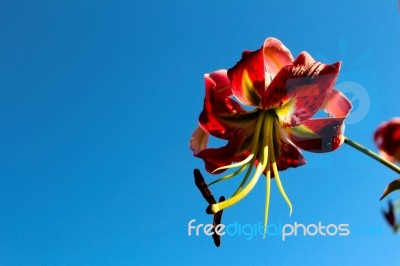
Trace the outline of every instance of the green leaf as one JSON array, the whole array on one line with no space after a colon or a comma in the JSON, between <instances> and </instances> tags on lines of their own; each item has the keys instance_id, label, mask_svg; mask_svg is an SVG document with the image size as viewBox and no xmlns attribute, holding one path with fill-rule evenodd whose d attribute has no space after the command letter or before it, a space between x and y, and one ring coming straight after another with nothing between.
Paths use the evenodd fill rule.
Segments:
<instances>
[{"instance_id":1,"label":"green leaf","mask_svg":"<svg viewBox=\"0 0 400 266\"><path fill-rule=\"evenodd\" d=\"M387 195L396 190L400 190L400 178L398 179L397 179L391 182L386 188L383 194L380 199L381 200L387 196Z\"/></svg>"}]
</instances>

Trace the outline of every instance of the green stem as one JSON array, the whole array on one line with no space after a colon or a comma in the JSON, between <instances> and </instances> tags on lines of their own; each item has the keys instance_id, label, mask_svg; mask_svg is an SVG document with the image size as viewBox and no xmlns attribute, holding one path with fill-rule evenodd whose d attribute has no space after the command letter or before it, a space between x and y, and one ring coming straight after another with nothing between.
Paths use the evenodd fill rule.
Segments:
<instances>
[{"instance_id":1,"label":"green stem","mask_svg":"<svg viewBox=\"0 0 400 266\"><path fill-rule=\"evenodd\" d=\"M396 172L400 174L400 167L394 164L389 161L382 158L377 154L366 148L360 144L356 142L349 139L350 138L345 137L344 142L345 143L354 148L362 152L372 158L391 169Z\"/></svg>"}]
</instances>

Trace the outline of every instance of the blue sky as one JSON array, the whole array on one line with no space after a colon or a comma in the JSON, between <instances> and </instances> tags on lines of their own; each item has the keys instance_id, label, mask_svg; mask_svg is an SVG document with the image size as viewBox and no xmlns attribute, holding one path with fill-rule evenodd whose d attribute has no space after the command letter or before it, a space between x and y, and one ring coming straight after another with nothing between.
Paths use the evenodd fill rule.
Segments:
<instances>
[{"instance_id":1,"label":"blue sky","mask_svg":"<svg viewBox=\"0 0 400 266\"><path fill-rule=\"evenodd\" d=\"M187 236L188 222L193 218L199 223L209 223L212 218L204 213L206 205L193 183L193 168L203 169L203 161L192 156L188 143L202 107L204 94L203 74L214 70L233 67L244 49L258 49L266 38L272 36L280 39L296 55L305 49L318 60L328 63L343 60L342 70L337 83L339 88L360 87L368 94L354 99L354 111L346 128L347 136L375 150L371 136L378 124L400 114L398 80L400 36L400 17L395 0L379 3L372 1L174 1L50 1L0 1L0 265L54 264L73 265L81 264L150 265L225 264L312 265L394 265L397 258L396 248L400 240L388 227L381 214L387 203L378 201L379 197L387 183L396 178L396 174L347 146L331 154L317 155L305 152L307 165L281 173L281 178L294 206L293 216L289 217L288 208L274 185L271 194L270 223L349 224L354 233L359 228L379 228L379 235L351 234L346 237L299 236L283 241L277 236L247 240L245 236L224 236L220 248L215 248L209 236ZM264 184L261 180L252 193L240 203L224 212L223 223L257 224L263 220ZM214 195L230 195L236 180L213 186ZM365 116L358 120L360 110L366 110Z\"/></svg>"}]
</instances>

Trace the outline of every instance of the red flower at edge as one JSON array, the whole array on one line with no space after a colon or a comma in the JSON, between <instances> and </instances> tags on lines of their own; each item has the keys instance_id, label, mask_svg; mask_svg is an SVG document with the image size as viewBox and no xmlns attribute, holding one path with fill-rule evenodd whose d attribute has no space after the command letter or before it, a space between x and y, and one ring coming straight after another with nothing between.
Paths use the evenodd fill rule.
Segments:
<instances>
[{"instance_id":1,"label":"red flower at edge","mask_svg":"<svg viewBox=\"0 0 400 266\"><path fill-rule=\"evenodd\" d=\"M400 163L400 118L397 117L381 124L375 132L374 136L374 140L376 145L380 151L380 154L383 159L389 161L393 163ZM385 189L380 199L381 200L383 199L393 192L400 190L400 178L398 178L389 183L389 184ZM396 227L391 226L396 230L400 230L400 226L396 224ZM393 208L390 208L388 214L389 215L391 209L393 213ZM389 221L389 216L386 215L387 220ZM389 202L389 206L391 206L391 202Z\"/></svg>"},{"instance_id":2,"label":"red flower at edge","mask_svg":"<svg viewBox=\"0 0 400 266\"><path fill-rule=\"evenodd\" d=\"M279 171L305 164L305 159L299 149L320 153L329 152L338 148L343 142L344 121L352 107L348 99L334 87L340 68L340 62L328 65L316 61L306 52L301 52L294 61L289 50L278 39L268 38L260 49L252 52L248 51L243 52L241 60L232 68L227 71L221 70L205 75L205 91L204 108L199 117L199 126L193 134L190 144L195 156L203 159L208 172L217 173L230 168L238 168L234 172L214 181L210 185L237 175L247 169L244 179L232 197L222 202L209 205L208 212L215 213L231 206L245 197L254 187L263 172L267 179L267 194L264 225L267 223L271 177L275 177L279 189L292 211L291 204L284 191L279 178ZM207 148L209 135L228 141L226 146L218 148ZM312 118L322 108L330 115L326 118ZM254 107L250 112L245 106ZM249 176L253 171L252 178L248 181Z\"/></svg>"},{"instance_id":3,"label":"red flower at edge","mask_svg":"<svg viewBox=\"0 0 400 266\"><path fill-rule=\"evenodd\" d=\"M374 140L377 146L380 151L383 158L393 162L400 162L400 118L394 118L389 121L383 123L379 126L374 135Z\"/></svg>"}]
</instances>

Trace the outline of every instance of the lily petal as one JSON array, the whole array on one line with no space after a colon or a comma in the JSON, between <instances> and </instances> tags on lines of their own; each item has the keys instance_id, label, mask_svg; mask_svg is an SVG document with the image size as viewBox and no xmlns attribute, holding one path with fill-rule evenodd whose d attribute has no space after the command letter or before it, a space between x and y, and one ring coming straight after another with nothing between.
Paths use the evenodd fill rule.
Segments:
<instances>
[{"instance_id":1,"label":"lily petal","mask_svg":"<svg viewBox=\"0 0 400 266\"><path fill-rule=\"evenodd\" d=\"M263 51L264 50L260 49L253 52L245 51L242 55L242 59L232 68L228 70L228 76L231 82L233 95L239 100L242 104L252 106L258 106L261 96L265 89L265 84L264 61Z\"/></svg>"},{"instance_id":2,"label":"lily petal","mask_svg":"<svg viewBox=\"0 0 400 266\"><path fill-rule=\"evenodd\" d=\"M226 70L219 70L208 74L204 75L205 85L205 92L204 109L208 112L214 115L227 114L245 113L246 112L240 105L240 104L228 97L232 96L232 92L229 79L228 78Z\"/></svg>"},{"instance_id":3,"label":"lily petal","mask_svg":"<svg viewBox=\"0 0 400 266\"><path fill-rule=\"evenodd\" d=\"M219 148L207 148L193 155L200 158L205 162L205 167L208 172L213 174L217 174L227 170L225 169L217 171L214 170L223 166L231 164L231 163L241 161L248 157L250 149L251 137L244 139L240 137L235 138L228 141L227 145Z\"/></svg>"},{"instance_id":4,"label":"lily petal","mask_svg":"<svg viewBox=\"0 0 400 266\"><path fill-rule=\"evenodd\" d=\"M265 69L265 85L268 86L272 80L280 70L280 69L289 64L293 62L293 57L289 50L277 39L273 38L267 38L264 43L263 48L264 59Z\"/></svg>"},{"instance_id":5,"label":"lily petal","mask_svg":"<svg viewBox=\"0 0 400 266\"><path fill-rule=\"evenodd\" d=\"M211 81L215 84L213 89L215 90L220 97L228 97L232 95L232 93L230 85L230 81L227 75L227 70L223 69L221 69L204 75L206 79Z\"/></svg>"},{"instance_id":6,"label":"lily petal","mask_svg":"<svg viewBox=\"0 0 400 266\"><path fill-rule=\"evenodd\" d=\"M194 151L195 156L203 159L205 163L207 171L211 173L214 170L219 167L231 164L233 162L240 161L247 157L252 134L253 134L259 111L255 110L249 112L243 109L239 103L230 98L232 94L230 83L225 70L221 70L205 75L205 81L206 93L204 103L204 108L200 115L199 120L200 128L197 128L193 134L190 144L190 148ZM207 148L209 135L228 140L228 144L220 148ZM220 173L220 170L215 173Z\"/></svg>"},{"instance_id":7,"label":"lily petal","mask_svg":"<svg viewBox=\"0 0 400 266\"><path fill-rule=\"evenodd\" d=\"M253 106L258 106L262 95L264 94L265 89L282 67L293 62L293 58L289 50L278 40L274 38L267 38L261 48L253 52L247 50L242 53L242 59L232 68L227 72L232 85L232 91L236 98L243 104Z\"/></svg>"},{"instance_id":8,"label":"lily petal","mask_svg":"<svg viewBox=\"0 0 400 266\"><path fill-rule=\"evenodd\" d=\"M208 143L209 136L201 127L197 127L193 133L192 137L189 144L191 150L196 154L203 150L207 147Z\"/></svg>"},{"instance_id":9,"label":"lily petal","mask_svg":"<svg viewBox=\"0 0 400 266\"><path fill-rule=\"evenodd\" d=\"M304 150L319 153L334 151L343 144L344 138L343 134L344 128L344 121L352 107L351 103L341 92L334 90L329 96L325 104L325 111L334 117L311 119L306 121L301 125L290 128L286 128L286 131L295 145Z\"/></svg>"},{"instance_id":10,"label":"lily petal","mask_svg":"<svg viewBox=\"0 0 400 266\"><path fill-rule=\"evenodd\" d=\"M228 140L240 136L244 138L253 134L255 124L258 116L258 112L250 112L246 114L240 115L235 115L227 116L221 115L217 117L203 110L199 118L199 122L201 127L209 134L219 138Z\"/></svg>"},{"instance_id":11,"label":"lily petal","mask_svg":"<svg viewBox=\"0 0 400 266\"><path fill-rule=\"evenodd\" d=\"M285 142L287 143L282 143L281 148L281 156L280 156L278 161L277 162L277 166L279 171L285 170L289 168L294 168L305 164L307 162L306 161L299 149L297 148L292 144Z\"/></svg>"},{"instance_id":12,"label":"lily petal","mask_svg":"<svg viewBox=\"0 0 400 266\"><path fill-rule=\"evenodd\" d=\"M204 103L204 108L199 117L199 122L204 131L216 137L224 139L230 139L237 135L247 136L251 134L257 117L256 112L248 112L242 108L239 103L230 98L232 94L230 83L225 70L221 70L205 75L205 87L206 89Z\"/></svg>"},{"instance_id":13,"label":"lily petal","mask_svg":"<svg viewBox=\"0 0 400 266\"><path fill-rule=\"evenodd\" d=\"M248 156L249 152L248 153L251 137L245 139L240 135L233 134L227 145L223 147L219 148L207 148L209 135L201 127L197 127L193 134L189 144L190 148L193 152L195 156L200 158L204 160L206 170L210 173L215 174L220 173L226 170L214 171L218 168L242 160Z\"/></svg>"},{"instance_id":14,"label":"lily petal","mask_svg":"<svg viewBox=\"0 0 400 266\"><path fill-rule=\"evenodd\" d=\"M278 170L285 170L291 167L297 167L305 164L306 161L301 152L291 141L288 137L287 133L285 132L283 128L279 126L278 122L276 122L277 129L274 143L278 145L274 147Z\"/></svg>"},{"instance_id":15,"label":"lily petal","mask_svg":"<svg viewBox=\"0 0 400 266\"><path fill-rule=\"evenodd\" d=\"M311 118L319 109L333 89L333 86L337 78L341 63L339 62L330 65L326 65L316 61L306 52L302 52L292 64L287 65L281 69L262 96L260 105L265 109L275 109L283 126L296 126Z\"/></svg>"}]
</instances>

